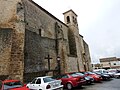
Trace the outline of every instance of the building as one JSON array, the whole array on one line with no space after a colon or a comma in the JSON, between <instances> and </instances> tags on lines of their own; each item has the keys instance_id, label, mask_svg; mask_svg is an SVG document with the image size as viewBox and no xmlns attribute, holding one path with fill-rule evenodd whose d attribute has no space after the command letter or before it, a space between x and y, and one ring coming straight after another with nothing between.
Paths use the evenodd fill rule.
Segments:
<instances>
[{"instance_id":1,"label":"building","mask_svg":"<svg viewBox=\"0 0 120 90\"><path fill-rule=\"evenodd\" d=\"M110 57L106 58L101 58L100 61L101 67L104 69L120 69L120 58L113 57Z\"/></svg>"},{"instance_id":2,"label":"building","mask_svg":"<svg viewBox=\"0 0 120 90\"><path fill-rule=\"evenodd\" d=\"M102 69L102 65L99 63L95 64L92 64L93 70L96 69Z\"/></svg>"},{"instance_id":3,"label":"building","mask_svg":"<svg viewBox=\"0 0 120 90\"><path fill-rule=\"evenodd\" d=\"M70 10L64 13L63 12L64 16L65 23L62 22L43 8L31 0L0 0L0 9L1 7L0 14L0 66L0 78L9 78L22 80L27 81L25 80L30 80L37 76L48 75L53 75L60 74L68 72L75 72L80 71L91 70L91 62L88 45L87 44L79 34L79 30L78 26L77 17L76 13L72 10ZM83 58L84 56L84 60L82 60Z\"/></svg>"}]
</instances>

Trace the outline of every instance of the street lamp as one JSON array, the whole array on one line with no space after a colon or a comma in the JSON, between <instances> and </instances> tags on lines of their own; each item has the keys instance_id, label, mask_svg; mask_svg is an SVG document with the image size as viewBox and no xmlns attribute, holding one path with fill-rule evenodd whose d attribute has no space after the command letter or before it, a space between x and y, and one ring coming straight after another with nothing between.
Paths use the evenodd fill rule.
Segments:
<instances>
[{"instance_id":1,"label":"street lamp","mask_svg":"<svg viewBox=\"0 0 120 90\"><path fill-rule=\"evenodd\" d=\"M57 60L58 61L60 61L60 57L58 55Z\"/></svg>"},{"instance_id":2,"label":"street lamp","mask_svg":"<svg viewBox=\"0 0 120 90\"><path fill-rule=\"evenodd\" d=\"M60 61L60 57L58 55L57 59L58 69L59 74L61 74L61 68Z\"/></svg>"}]
</instances>

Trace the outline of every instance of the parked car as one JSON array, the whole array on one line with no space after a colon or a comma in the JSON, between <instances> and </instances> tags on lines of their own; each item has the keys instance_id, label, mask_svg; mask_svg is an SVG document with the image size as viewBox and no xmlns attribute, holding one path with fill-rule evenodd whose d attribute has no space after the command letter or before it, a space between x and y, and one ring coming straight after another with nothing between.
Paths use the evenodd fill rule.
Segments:
<instances>
[{"instance_id":1,"label":"parked car","mask_svg":"<svg viewBox=\"0 0 120 90\"><path fill-rule=\"evenodd\" d=\"M3 80L5 81L0 81L0 90L28 90L30 89L25 86L27 85L25 85L20 81L18 80Z\"/></svg>"},{"instance_id":2,"label":"parked car","mask_svg":"<svg viewBox=\"0 0 120 90\"><path fill-rule=\"evenodd\" d=\"M85 76L85 74L78 72L74 72L77 74L83 77L84 77L85 81L86 79L86 84L89 84L94 83L94 78L90 76Z\"/></svg>"},{"instance_id":3,"label":"parked car","mask_svg":"<svg viewBox=\"0 0 120 90\"><path fill-rule=\"evenodd\" d=\"M103 73L107 73L107 70L103 69L96 69L92 71L94 72L98 72Z\"/></svg>"},{"instance_id":4,"label":"parked car","mask_svg":"<svg viewBox=\"0 0 120 90\"><path fill-rule=\"evenodd\" d=\"M115 78L120 78L120 72L119 72L115 74L114 75Z\"/></svg>"},{"instance_id":5,"label":"parked car","mask_svg":"<svg viewBox=\"0 0 120 90\"><path fill-rule=\"evenodd\" d=\"M110 78L114 78L114 76L117 72L117 70L115 69L109 69L107 70L107 74L108 74L112 77Z\"/></svg>"},{"instance_id":6,"label":"parked car","mask_svg":"<svg viewBox=\"0 0 120 90\"><path fill-rule=\"evenodd\" d=\"M96 69L92 71L94 72L98 72L103 74L103 73L108 75L112 78L113 78L115 73L116 73L116 71L112 69L107 70L103 69Z\"/></svg>"},{"instance_id":7,"label":"parked car","mask_svg":"<svg viewBox=\"0 0 120 90\"><path fill-rule=\"evenodd\" d=\"M102 78L102 80L110 80L110 78L111 78L109 74L105 73L97 72L92 72L94 73L101 76Z\"/></svg>"},{"instance_id":8,"label":"parked car","mask_svg":"<svg viewBox=\"0 0 120 90\"><path fill-rule=\"evenodd\" d=\"M54 79L50 76L44 76L42 77L36 77L36 78L31 81L33 82L28 83L27 86L30 90L63 90L63 85L61 85L61 80L58 80Z\"/></svg>"},{"instance_id":9,"label":"parked car","mask_svg":"<svg viewBox=\"0 0 120 90\"><path fill-rule=\"evenodd\" d=\"M93 77L95 82L101 82L102 81L102 77L101 76L96 74L92 72L81 72L83 73L87 76Z\"/></svg>"},{"instance_id":10,"label":"parked car","mask_svg":"<svg viewBox=\"0 0 120 90\"><path fill-rule=\"evenodd\" d=\"M81 86L85 84L86 84L86 79L85 81L84 77L79 76L78 74L72 73L67 73L63 75L59 75L54 78L59 79L62 81L62 85L64 85L64 87L68 89L69 90L70 90L74 87Z\"/></svg>"}]
</instances>

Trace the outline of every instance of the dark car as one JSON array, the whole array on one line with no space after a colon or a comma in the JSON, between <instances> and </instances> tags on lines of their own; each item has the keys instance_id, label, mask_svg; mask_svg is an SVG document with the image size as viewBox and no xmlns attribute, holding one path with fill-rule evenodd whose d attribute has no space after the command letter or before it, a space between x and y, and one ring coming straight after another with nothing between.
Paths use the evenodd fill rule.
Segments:
<instances>
[{"instance_id":1,"label":"dark car","mask_svg":"<svg viewBox=\"0 0 120 90\"><path fill-rule=\"evenodd\" d=\"M84 77L77 75L79 74L71 73L67 73L67 74L56 76L55 77L56 79L60 79L62 81L62 85L64 85L64 87L68 89L69 90L70 90L74 87L81 86L85 84L86 84L86 79L85 81Z\"/></svg>"},{"instance_id":2,"label":"dark car","mask_svg":"<svg viewBox=\"0 0 120 90\"><path fill-rule=\"evenodd\" d=\"M93 77L95 82L101 82L102 81L102 77L101 76L96 74L92 72L81 72L83 73L87 76Z\"/></svg>"},{"instance_id":3,"label":"dark car","mask_svg":"<svg viewBox=\"0 0 120 90\"><path fill-rule=\"evenodd\" d=\"M94 83L94 78L90 76L85 76L85 74L78 72L74 72L77 74L83 77L84 77L85 81L86 79L86 84L90 84Z\"/></svg>"},{"instance_id":4,"label":"dark car","mask_svg":"<svg viewBox=\"0 0 120 90\"><path fill-rule=\"evenodd\" d=\"M105 73L95 72L92 73L94 73L101 76L102 78L102 80L110 80L111 77L109 77L111 76Z\"/></svg>"}]
</instances>

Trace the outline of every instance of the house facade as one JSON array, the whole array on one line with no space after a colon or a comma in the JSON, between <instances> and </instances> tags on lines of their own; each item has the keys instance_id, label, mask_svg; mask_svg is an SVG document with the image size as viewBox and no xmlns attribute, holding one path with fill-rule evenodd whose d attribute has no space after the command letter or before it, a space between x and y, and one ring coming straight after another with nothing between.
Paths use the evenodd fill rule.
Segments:
<instances>
[{"instance_id":1,"label":"house facade","mask_svg":"<svg viewBox=\"0 0 120 90\"><path fill-rule=\"evenodd\" d=\"M106 58L101 58L100 61L101 67L105 69L120 69L120 58L113 57L110 57Z\"/></svg>"}]
</instances>

